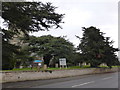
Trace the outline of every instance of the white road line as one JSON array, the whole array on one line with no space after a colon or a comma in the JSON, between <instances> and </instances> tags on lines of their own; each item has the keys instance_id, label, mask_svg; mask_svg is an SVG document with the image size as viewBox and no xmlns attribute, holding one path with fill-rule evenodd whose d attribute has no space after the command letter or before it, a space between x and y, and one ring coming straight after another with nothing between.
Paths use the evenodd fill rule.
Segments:
<instances>
[{"instance_id":1,"label":"white road line","mask_svg":"<svg viewBox=\"0 0 120 90\"><path fill-rule=\"evenodd\" d=\"M104 80L105 80L113 78L111 77L107 77L105 78L101 79Z\"/></svg>"},{"instance_id":2,"label":"white road line","mask_svg":"<svg viewBox=\"0 0 120 90\"><path fill-rule=\"evenodd\" d=\"M72 87L76 87L88 84L96 82L94 81L90 81L92 82L88 82L77 85L72 86Z\"/></svg>"}]
</instances>

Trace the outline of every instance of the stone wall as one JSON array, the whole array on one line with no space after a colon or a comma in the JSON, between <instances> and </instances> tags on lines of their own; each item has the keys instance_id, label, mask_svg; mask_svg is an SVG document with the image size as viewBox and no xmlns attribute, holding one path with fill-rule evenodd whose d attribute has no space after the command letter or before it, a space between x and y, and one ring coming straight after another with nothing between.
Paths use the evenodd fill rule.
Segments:
<instances>
[{"instance_id":1,"label":"stone wall","mask_svg":"<svg viewBox=\"0 0 120 90\"><path fill-rule=\"evenodd\" d=\"M55 70L51 72L47 71L48 72L40 72L42 71L38 72L33 71L29 72L31 71L27 72L20 71L12 72L2 72L2 75L0 71L0 74L2 77L0 80L2 83L9 82L24 81L28 80L32 80L47 79L58 78L65 77L76 76L81 75L92 74L103 73L114 72L118 71L118 68L114 68L110 69L106 68L91 68L87 69L80 69L66 70Z\"/></svg>"}]
</instances>

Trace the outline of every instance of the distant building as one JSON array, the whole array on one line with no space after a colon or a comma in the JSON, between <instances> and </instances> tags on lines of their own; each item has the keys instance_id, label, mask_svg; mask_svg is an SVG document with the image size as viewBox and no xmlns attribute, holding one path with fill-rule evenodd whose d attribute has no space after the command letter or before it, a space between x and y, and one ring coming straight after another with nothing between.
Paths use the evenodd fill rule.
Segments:
<instances>
[{"instance_id":1,"label":"distant building","mask_svg":"<svg viewBox=\"0 0 120 90\"><path fill-rule=\"evenodd\" d=\"M23 47L29 44L27 43L23 43L25 42L21 39L25 37L25 34L23 32L19 31L19 34L12 36L14 37L10 40L9 40L11 44L15 44L14 45Z\"/></svg>"}]
</instances>

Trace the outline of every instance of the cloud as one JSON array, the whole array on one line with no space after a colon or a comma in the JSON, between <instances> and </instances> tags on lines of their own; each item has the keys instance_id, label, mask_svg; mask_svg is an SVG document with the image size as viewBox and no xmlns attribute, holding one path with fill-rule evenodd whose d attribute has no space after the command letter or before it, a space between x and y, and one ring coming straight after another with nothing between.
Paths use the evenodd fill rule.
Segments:
<instances>
[{"instance_id":1,"label":"cloud","mask_svg":"<svg viewBox=\"0 0 120 90\"><path fill-rule=\"evenodd\" d=\"M45 3L46 2L52 2L54 6L59 7L56 10L56 12L61 13L65 13L65 16L63 20L66 23L62 24L63 29L59 29L55 30L56 29L52 29L49 31L45 31L43 32L41 31L33 34L37 36L52 34L50 35L56 36L60 36L67 35L67 39L68 39L76 45L78 45L79 41L75 36L76 35L80 35L78 36L82 37L82 28L80 27L87 27L94 26L98 28L100 28L101 31L107 33L104 35L112 38L110 39L115 41L114 46L115 47L119 46L118 45L118 39L117 41L118 35L118 0L39 0Z\"/></svg>"}]
</instances>

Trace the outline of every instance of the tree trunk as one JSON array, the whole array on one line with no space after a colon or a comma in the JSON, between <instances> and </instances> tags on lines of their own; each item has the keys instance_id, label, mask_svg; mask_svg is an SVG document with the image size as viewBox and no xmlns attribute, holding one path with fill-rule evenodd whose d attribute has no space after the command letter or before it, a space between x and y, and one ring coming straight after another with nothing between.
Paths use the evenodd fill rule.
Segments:
<instances>
[{"instance_id":1,"label":"tree trunk","mask_svg":"<svg viewBox=\"0 0 120 90\"><path fill-rule=\"evenodd\" d=\"M50 58L49 66L53 66L53 62L54 56L52 56L51 60Z\"/></svg>"}]
</instances>

